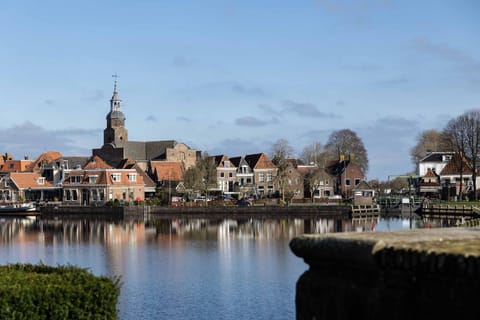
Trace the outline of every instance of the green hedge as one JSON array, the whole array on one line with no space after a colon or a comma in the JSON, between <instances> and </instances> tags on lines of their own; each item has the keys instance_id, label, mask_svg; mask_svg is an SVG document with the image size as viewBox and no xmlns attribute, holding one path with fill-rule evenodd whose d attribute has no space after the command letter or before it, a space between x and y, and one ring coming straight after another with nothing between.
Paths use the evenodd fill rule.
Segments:
<instances>
[{"instance_id":1,"label":"green hedge","mask_svg":"<svg viewBox=\"0 0 480 320\"><path fill-rule=\"evenodd\" d=\"M44 265L20 264L12 264L0 267L0 319L117 319L117 302L120 291L120 285L119 278L97 277L86 270L75 266L65 266L53 267Z\"/></svg>"}]
</instances>

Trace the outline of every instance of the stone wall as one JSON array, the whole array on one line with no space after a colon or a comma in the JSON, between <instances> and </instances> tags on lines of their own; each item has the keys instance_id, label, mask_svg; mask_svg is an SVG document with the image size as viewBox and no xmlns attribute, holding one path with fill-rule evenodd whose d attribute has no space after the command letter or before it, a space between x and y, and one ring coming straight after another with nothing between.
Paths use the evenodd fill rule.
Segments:
<instances>
[{"instance_id":1,"label":"stone wall","mask_svg":"<svg viewBox=\"0 0 480 320\"><path fill-rule=\"evenodd\" d=\"M292 240L290 244L292 251L309 265L309 269L298 280L296 290L296 307L297 319L403 319L480 319L480 309L478 305L480 297L480 229L454 228L389 232L349 233L299 237Z\"/></svg>"}]
</instances>

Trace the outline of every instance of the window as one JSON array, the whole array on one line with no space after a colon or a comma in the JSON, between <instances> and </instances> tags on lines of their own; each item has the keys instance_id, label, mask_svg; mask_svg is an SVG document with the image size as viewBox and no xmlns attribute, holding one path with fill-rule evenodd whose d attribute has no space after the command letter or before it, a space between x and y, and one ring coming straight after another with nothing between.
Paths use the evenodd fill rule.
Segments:
<instances>
[{"instance_id":1,"label":"window","mask_svg":"<svg viewBox=\"0 0 480 320\"><path fill-rule=\"evenodd\" d=\"M89 183L93 184L96 183L98 176L89 176Z\"/></svg>"},{"instance_id":2,"label":"window","mask_svg":"<svg viewBox=\"0 0 480 320\"><path fill-rule=\"evenodd\" d=\"M346 178L348 179L345 179L345 184L346 186L350 186L351 184L351 183L350 179Z\"/></svg>"},{"instance_id":3,"label":"window","mask_svg":"<svg viewBox=\"0 0 480 320\"><path fill-rule=\"evenodd\" d=\"M233 173L231 172L229 172L229 177L232 178L233 177Z\"/></svg>"},{"instance_id":4,"label":"window","mask_svg":"<svg viewBox=\"0 0 480 320\"><path fill-rule=\"evenodd\" d=\"M136 182L136 176L138 176L134 173L130 174L127 174L128 181L131 182Z\"/></svg>"},{"instance_id":5,"label":"window","mask_svg":"<svg viewBox=\"0 0 480 320\"><path fill-rule=\"evenodd\" d=\"M77 190L72 190L72 200L74 201L78 200L78 197Z\"/></svg>"},{"instance_id":6,"label":"window","mask_svg":"<svg viewBox=\"0 0 480 320\"><path fill-rule=\"evenodd\" d=\"M272 173L267 173L267 182L271 182L272 180Z\"/></svg>"},{"instance_id":7,"label":"window","mask_svg":"<svg viewBox=\"0 0 480 320\"><path fill-rule=\"evenodd\" d=\"M13 169L14 168L14 164L12 163L10 163L9 166L10 169Z\"/></svg>"},{"instance_id":8,"label":"window","mask_svg":"<svg viewBox=\"0 0 480 320\"><path fill-rule=\"evenodd\" d=\"M329 185L329 179L326 179L325 181L325 185Z\"/></svg>"},{"instance_id":9,"label":"window","mask_svg":"<svg viewBox=\"0 0 480 320\"><path fill-rule=\"evenodd\" d=\"M120 182L121 180L121 174L119 173L112 173L111 176L112 181L115 182Z\"/></svg>"},{"instance_id":10,"label":"window","mask_svg":"<svg viewBox=\"0 0 480 320\"><path fill-rule=\"evenodd\" d=\"M65 197L67 201L70 201L71 199L71 194L70 190L66 190L65 193Z\"/></svg>"},{"instance_id":11,"label":"window","mask_svg":"<svg viewBox=\"0 0 480 320\"><path fill-rule=\"evenodd\" d=\"M360 179L356 178L355 181L355 185L358 185L360 183Z\"/></svg>"},{"instance_id":12,"label":"window","mask_svg":"<svg viewBox=\"0 0 480 320\"><path fill-rule=\"evenodd\" d=\"M224 172L221 172L220 174L220 178L221 176L222 178L225 176Z\"/></svg>"},{"instance_id":13,"label":"window","mask_svg":"<svg viewBox=\"0 0 480 320\"><path fill-rule=\"evenodd\" d=\"M70 182L73 183L80 183L81 181L81 176L71 176L70 178Z\"/></svg>"},{"instance_id":14,"label":"window","mask_svg":"<svg viewBox=\"0 0 480 320\"><path fill-rule=\"evenodd\" d=\"M259 173L259 177L258 175L259 179L259 182L264 182L264 173Z\"/></svg>"},{"instance_id":15,"label":"window","mask_svg":"<svg viewBox=\"0 0 480 320\"><path fill-rule=\"evenodd\" d=\"M97 189L93 189L92 192L92 199L95 201L99 200L98 199L98 193Z\"/></svg>"},{"instance_id":16,"label":"window","mask_svg":"<svg viewBox=\"0 0 480 320\"><path fill-rule=\"evenodd\" d=\"M224 161L224 166L225 168L229 168L230 166L230 161Z\"/></svg>"},{"instance_id":17,"label":"window","mask_svg":"<svg viewBox=\"0 0 480 320\"><path fill-rule=\"evenodd\" d=\"M45 179L44 177L40 177L37 179L37 183L40 185L44 185L45 183Z\"/></svg>"},{"instance_id":18,"label":"window","mask_svg":"<svg viewBox=\"0 0 480 320\"><path fill-rule=\"evenodd\" d=\"M99 190L100 199L102 202L105 198L104 190L102 189Z\"/></svg>"},{"instance_id":19,"label":"window","mask_svg":"<svg viewBox=\"0 0 480 320\"><path fill-rule=\"evenodd\" d=\"M251 184L252 183L252 179L251 178L247 178L246 181L247 184Z\"/></svg>"}]
</instances>

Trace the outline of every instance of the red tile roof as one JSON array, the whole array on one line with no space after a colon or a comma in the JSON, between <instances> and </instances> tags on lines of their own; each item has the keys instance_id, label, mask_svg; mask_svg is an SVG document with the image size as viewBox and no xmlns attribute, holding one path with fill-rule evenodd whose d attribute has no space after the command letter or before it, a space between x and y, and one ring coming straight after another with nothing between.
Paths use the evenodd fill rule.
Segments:
<instances>
[{"instance_id":1,"label":"red tile roof","mask_svg":"<svg viewBox=\"0 0 480 320\"><path fill-rule=\"evenodd\" d=\"M182 162L166 161L151 161L151 168L154 175L157 181L165 180L168 181L183 181L183 176L184 168Z\"/></svg>"},{"instance_id":2,"label":"red tile roof","mask_svg":"<svg viewBox=\"0 0 480 320\"><path fill-rule=\"evenodd\" d=\"M457 153L452 158L441 171L440 175L460 175L460 171L464 171L461 173L465 175L469 175L473 174L473 170L468 161L465 157ZM463 168L459 168L462 166L463 164Z\"/></svg>"},{"instance_id":3,"label":"red tile roof","mask_svg":"<svg viewBox=\"0 0 480 320\"><path fill-rule=\"evenodd\" d=\"M95 155L96 156L92 156L84 167L84 169L88 170L89 169L110 169L113 167L108 164L101 158Z\"/></svg>"},{"instance_id":4,"label":"red tile roof","mask_svg":"<svg viewBox=\"0 0 480 320\"><path fill-rule=\"evenodd\" d=\"M32 188L32 189L39 188L46 188L53 187L53 185L39 174L32 172L10 172L9 176L11 180L19 189L23 189ZM44 184L39 184L40 180L43 180Z\"/></svg>"},{"instance_id":5,"label":"red tile roof","mask_svg":"<svg viewBox=\"0 0 480 320\"><path fill-rule=\"evenodd\" d=\"M32 170L39 169L41 168L43 164L48 164L55 160L56 160L62 157L62 153L55 151L47 151L38 156L37 159L32 162L30 169Z\"/></svg>"}]
</instances>

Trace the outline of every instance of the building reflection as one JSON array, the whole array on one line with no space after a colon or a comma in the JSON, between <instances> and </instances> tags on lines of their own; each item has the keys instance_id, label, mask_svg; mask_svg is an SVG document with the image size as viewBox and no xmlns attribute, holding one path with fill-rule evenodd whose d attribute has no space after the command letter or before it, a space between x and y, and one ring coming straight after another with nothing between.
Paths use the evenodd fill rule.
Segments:
<instances>
[{"instance_id":1,"label":"building reflection","mask_svg":"<svg viewBox=\"0 0 480 320\"><path fill-rule=\"evenodd\" d=\"M177 240L204 240L227 241L231 239L289 239L307 233L319 234L337 232L368 230L368 223L361 223L350 220L326 219L313 219L309 220L299 219L218 219L214 220L198 219L161 219L142 221L112 221L85 219L72 220L16 219L0 219L0 239L1 243L17 242L15 243L31 242L50 244L94 243L116 245L150 242L161 242Z\"/></svg>"}]
</instances>

